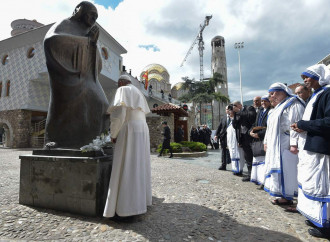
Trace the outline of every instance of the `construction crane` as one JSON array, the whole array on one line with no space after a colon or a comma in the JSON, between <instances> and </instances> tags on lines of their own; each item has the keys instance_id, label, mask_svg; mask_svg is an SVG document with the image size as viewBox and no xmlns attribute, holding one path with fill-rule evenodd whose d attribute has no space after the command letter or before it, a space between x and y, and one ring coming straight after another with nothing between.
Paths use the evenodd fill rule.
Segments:
<instances>
[{"instance_id":1,"label":"construction crane","mask_svg":"<svg viewBox=\"0 0 330 242\"><path fill-rule=\"evenodd\" d=\"M209 25L209 22L212 17L212 15L208 16L206 16L203 24L200 25L200 30L197 36L193 42L184 59L182 62L180 67L182 67L187 58L190 54L198 39L198 47L200 59L200 80L201 82L204 78L203 58L204 43L202 34L205 27Z\"/></svg>"}]
</instances>

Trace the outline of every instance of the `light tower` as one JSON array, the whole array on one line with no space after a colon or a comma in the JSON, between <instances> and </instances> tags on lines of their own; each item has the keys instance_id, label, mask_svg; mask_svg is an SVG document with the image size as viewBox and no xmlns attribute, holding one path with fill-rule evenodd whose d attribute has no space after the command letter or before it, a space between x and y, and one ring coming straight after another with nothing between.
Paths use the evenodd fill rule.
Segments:
<instances>
[{"instance_id":1,"label":"light tower","mask_svg":"<svg viewBox=\"0 0 330 242\"><path fill-rule=\"evenodd\" d=\"M238 50L238 54L239 68L240 84L240 89L241 103L243 106L243 101L242 86L241 72L240 59L240 49L244 48L244 42L237 42L239 43L235 43L234 48Z\"/></svg>"}]
</instances>

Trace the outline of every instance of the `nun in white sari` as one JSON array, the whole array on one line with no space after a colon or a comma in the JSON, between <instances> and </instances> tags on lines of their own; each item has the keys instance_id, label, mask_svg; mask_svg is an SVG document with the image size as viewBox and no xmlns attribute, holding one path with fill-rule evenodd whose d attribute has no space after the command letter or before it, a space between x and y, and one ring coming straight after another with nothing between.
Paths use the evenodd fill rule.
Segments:
<instances>
[{"instance_id":1,"label":"nun in white sari","mask_svg":"<svg viewBox=\"0 0 330 242\"><path fill-rule=\"evenodd\" d=\"M119 79L118 84L118 88L115 96L113 105L111 105L109 109L111 121L110 131L112 140L115 144L112 169L108 194L103 216L106 217L114 217L116 214L121 217L131 216L146 213L147 207L152 204L151 181L150 156L150 145L149 130L146 121L145 115L150 112L146 99L140 91L134 86L130 84L130 77L126 75L122 75Z\"/></svg>"},{"instance_id":2,"label":"nun in white sari","mask_svg":"<svg viewBox=\"0 0 330 242\"><path fill-rule=\"evenodd\" d=\"M326 233L330 238L330 231L323 228L330 228L330 156L329 137L325 138L329 135L329 120L327 125L325 120L329 118L329 114L323 109L318 106L330 107L330 103L325 101L324 95L328 95L330 86L330 70L324 64L320 65L315 65L310 67L301 75L307 87L314 89L314 92L307 106L301 121L297 124L291 125L293 129L300 133L299 144L299 154L298 177L299 188L298 197L298 203L297 208L299 212L309 219L306 224L319 227L321 229L310 229L309 233L314 236L319 237L325 237ZM308 135L322 142L313 141L308 143L313 143L312 148L306 141ZM321 110L319 117L311 116L319 110ZM320 130L319 134L314 130ZM327 138L328 142L325 141Z\"/></svg>"},{"instance_id":3,"label":"nun in white sari","mask_svg":"<svg viewBox=\"0 0 330 242\"><path fill-rule=\"evenodd\" d=\"M227 128L227 146L230 154L232 167L232 171L235 175L239 175L239 176L243 174L243 169L245 162L244 155L242 147L239 147L238 144L236 136L236 131L232 125L232 121L234 117L233 106L229 104L228 108L229 116L231 120L230 123Z\"/></svg>"},{"instance_id":4,"label":"nun in white sari","mask_svg":"<svg viewBox=\"0 0 330 242\"><path fill-rule=\"evenodd\" d=\"M280 197L272 202L275 205L291 205L293 197L297 196L298 190L297 174L298 152L298 142L299 134L296 132L290 129L290 125L301 119L304 111L304 102L299 98L292 95L292 91L285 85L281 83L275 83L270 86L269 91L270 97L275 106L272 112L268 117L267 126L264 142L266 151L265 162L265 177L264 190L268 192L271 196Z\"/></svg>"}]
</instances>

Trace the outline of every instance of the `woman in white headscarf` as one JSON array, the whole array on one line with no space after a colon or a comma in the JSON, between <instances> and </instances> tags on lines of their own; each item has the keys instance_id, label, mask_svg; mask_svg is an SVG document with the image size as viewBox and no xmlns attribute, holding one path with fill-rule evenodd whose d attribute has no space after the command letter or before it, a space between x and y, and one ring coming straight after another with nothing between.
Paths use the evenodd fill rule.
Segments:
<instances>
[{"instance_id":1,"label":"woman in white headscarf","mask_svg":"<svg viewBox=\"0 0 330 242\"><path fill-rule=\"evenodd\" d=\"M297 196L298 188L297 176L298 150L298 140L299 134L289 128L290 126L301 119L304 111L304 105L300 99L292 95L292 91L285 85L281 83L273 83L269 89L269 94L274 106L272 113L268 116L267 127L264 142L266 152L265 163L265 177L264 190L266 191L272 196L279 197L271 202L275 205L292 205L294 196Z\"/></svg>"},{"instance_id":2,"label":"woman in white headscarf","mask_svg":"<svg viewBox=\"0 0 330 242\"><path fill-rule=\"evenodd\" d=\"M307 231L312 235L317 237L330 238L330 165L330 107L330 71L327 66L322 64L311 66L300 75L308 88L313 88L314 92L307 106L301 121L292 125L293 129L300 133L299 142L299 154L298 177L299 188L297 209L307 218L306 224L316 228L311 228Z\"/></svg>"}]
</instances>

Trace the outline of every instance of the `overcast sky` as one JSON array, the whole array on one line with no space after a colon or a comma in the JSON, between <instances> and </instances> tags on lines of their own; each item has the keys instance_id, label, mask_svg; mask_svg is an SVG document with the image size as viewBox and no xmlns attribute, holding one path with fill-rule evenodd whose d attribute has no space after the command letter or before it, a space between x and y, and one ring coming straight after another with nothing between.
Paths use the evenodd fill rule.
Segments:
<instances>
[{"instance_id":1,"label":"overcast sky","mask_svg":"<svg viewBox=\"0 0 330 242\"><path fill-rule=\"evenodd\" d=\"M239 87L238 55L233 43L244 41L245 45L241 52L241 63L243 90L243 99L247 100L256 95L264 95L272 82L284 82L289 84L301 82L300 73L307 67L316 63L330 53L330 16L329 12L330 4L329 0L195 0L93 0L99 11L98 23L104 28L127 49L128 53L123 55L125 67L132 70L133 76L139 76L144 67L152 63L157 63L166 67L170 75L170 82L173 84L181 80L183 76L199 79L199 57L196 45L183 67L179 67L181 63L199 30L199 25L203 22L206 15L213 15L209 25L205 28L203 35L205 44L204 59L204 76L209 78L211 63L211 39L217 35L224 36L226 43L226 53L230 100L240 99ZM54 0L50 1L40 0L13 0L2 3L1 10L0 40L9 38L11 29L10 24L13 20L21 18L34 19L44 24L55 22L70 16L79 0Z\"/></svg>"}]
</instances>

